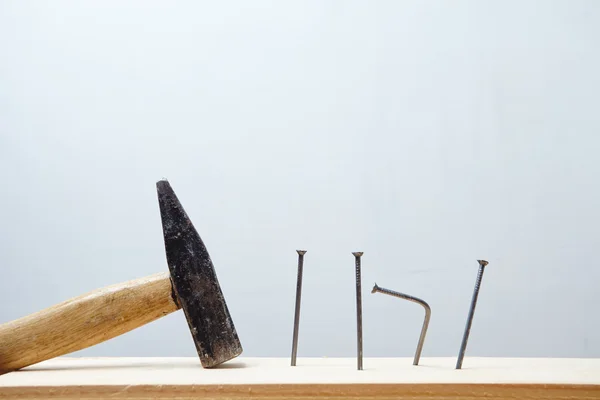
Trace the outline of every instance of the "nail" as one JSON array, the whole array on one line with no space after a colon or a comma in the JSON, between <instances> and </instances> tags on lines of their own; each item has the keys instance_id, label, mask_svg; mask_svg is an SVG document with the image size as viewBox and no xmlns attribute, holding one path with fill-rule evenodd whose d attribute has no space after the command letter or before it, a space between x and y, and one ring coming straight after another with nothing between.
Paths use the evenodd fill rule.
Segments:
<instances>
[{"instance_id":1,"label":"nail","mask_svg":"<svg viewBox=\"0 0 600 400\"><path fill-rule=\"evenodd\" d=\"M356 299L357 321L357 364L358 370L363 370L363 348L362 325L362 310L361 287L361 256L365 253L361 252L355 252L351 253L355 256L356 280Z\"/></svg>"},{"instance_id":2,"label":"nail","mask_svg":"<svg viewBox=\"0 0 600 400\"><path fill-rule=\"evenodd\" d=\"M303 264L304 255L306 252L306 250L296 250L298 254L298 265L297 282L296 295L295 314L294 321L293 342L291 360L291 366L296 366L296 361L298 341L299 319L300 315L301 293L302 286Z\"/></svg>"},{"instance_id":3,"label":"nail","mask_svg":"<svg viewBox=\"0 0 600 400\"><path fill-rule=\"evenodd\" d=\"M420 358L424 342L430 319L431 313L431 309L427 302L423 300L416 297L405 294L380 287L375 283L371 293L381 293L411 301L419 304L423 306L425 310L425 316L421 332L416 351L414 358L413 365L418 365Z\"/></svg>"},{"instance_id":4,"label":"nail","mask_svg":"<svg viewBox=\"0 0 600 400\"><path fill-rule=\"evenodd\" d=\"M471 303L466 325L456 366L456 369L461 369L470 332L474 313L478 297L481 282L485 266L488 265L488 261L482 260L477 260L479 264L479 268Z\"/></svg>"}]
</instances>

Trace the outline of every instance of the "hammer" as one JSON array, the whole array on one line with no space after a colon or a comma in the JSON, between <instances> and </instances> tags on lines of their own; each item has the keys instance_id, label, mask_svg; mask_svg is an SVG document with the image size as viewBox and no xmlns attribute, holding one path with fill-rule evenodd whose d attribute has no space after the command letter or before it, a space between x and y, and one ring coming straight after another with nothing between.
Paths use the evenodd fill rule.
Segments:
<instances>
[{"instance_id":1,"label":"hammer","mask_svg":"<svg viewBox=\"0 0 600 400\"><path fill-rule=\"evenodd\" d=\"M20 369L33 364L95 345L130 331L178 310L183 309L202 367L211 368L236 357L242 353L242 348L207 249L186 213L168 181L162 180L156 183L162 224L167 263L169 271L99 289L10 322L0 325L0 374Z\"/></svg>"}]
</instances>

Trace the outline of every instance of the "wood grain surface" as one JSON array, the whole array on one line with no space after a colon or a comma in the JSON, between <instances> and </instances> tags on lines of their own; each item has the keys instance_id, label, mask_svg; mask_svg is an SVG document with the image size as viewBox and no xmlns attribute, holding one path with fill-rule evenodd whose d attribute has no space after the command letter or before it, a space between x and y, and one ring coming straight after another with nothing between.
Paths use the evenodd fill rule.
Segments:
<instances>
[{"instance_id":1,"label":"wood grain surface","mask_svg":"<svg viewBox=\"0 0 600 400\"><path fill-rule=\"evenodd\" d=\"M412 366L412 358L364 358L364 371L357 371L355 358L299 358L297 367L290 367L288 358L256 358L240 357L214 369L202 369L197 357L179 358L64 358L50 360L0 377L0 398L36 399L41 398L66 399L99 399L103 398L122 399L168 398L177 399L239 399L243 398L264 399L464 399L484 398L495 399L600 399L600 359L547 359L465 358L462 370L454 370L455 358L422 358L420 366Z\"/></svg>"},{"instance_id":2,"label":"wood grain surface","mask_svg":"<svg viewBox=\"0 0 600 400\"><path fill-rule=\"evenodd\" d=\"M96 290L16 320L0 325L0 374L1 374L92 346L127 332L177 310L178 306L173 299L171 293L171 282L168 273L161 273Z\"/></svg>"}]
</instances>

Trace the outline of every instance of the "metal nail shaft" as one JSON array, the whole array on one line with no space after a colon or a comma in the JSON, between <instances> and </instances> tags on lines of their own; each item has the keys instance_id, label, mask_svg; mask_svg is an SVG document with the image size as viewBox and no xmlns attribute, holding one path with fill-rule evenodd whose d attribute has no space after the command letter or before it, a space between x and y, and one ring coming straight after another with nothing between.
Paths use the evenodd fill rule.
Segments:
<instances>
[{"instance_id":1,"label":"metal nail shaft","mask_svg":"<svg viewBox=\"0 0 600 400\"><path fill-rule=\"evenodd\" d=\"M361 256L365 253L361 252L354 252L352 253L355 257L356 279L356 299L357 321L357 369L362 371L363 367L363 348L362 325L362 308L361 285Z\"/></svg>"},{"instance_id":2,"label":"metal nail shaft","mask_svg":"<svg viewBox=\"0 0 600 400\"><path fill-rule=\"evenodd\" d=\"M484 260L477 260L479 264L479 268L471 303L469 312L459 354L456 366L456 369L461 369L468 341L472 323L474 313L477 301L481 283L485 267L489 263Z\"/></svg>"},{"instance_id":3,"label":"metal nail shaft","mask_svg":"<svg viewBox=\"0 0 600 400\"><path fill-rule=\"evenodd\" d=\"M304 250L297 250L298 256L298 269L297 280L296 297L295 312L294 323L293 340L291 360L291 366L296 366L297 349L298 343L299 320L300 316L301 294L302 286L303 264L304 254L307 252Z\"/></svg>"},{"instance_id":4,"label":"metal nail shaft","mask_svg":"<svg viewBox=\"0 0 600 400\"><path fill-rule=\"evenodd\" d=\"M422 351L423 346L429 323L431 314L431 309L427 302L419 298L398 292L393 291L388 289L382 288L375 284L372 290L372 294L378 292L417 303L424 307L425 311L425 316L421 332L416 351L414 358L413 365L418 365Z\"/></svg>"}]
</instances>

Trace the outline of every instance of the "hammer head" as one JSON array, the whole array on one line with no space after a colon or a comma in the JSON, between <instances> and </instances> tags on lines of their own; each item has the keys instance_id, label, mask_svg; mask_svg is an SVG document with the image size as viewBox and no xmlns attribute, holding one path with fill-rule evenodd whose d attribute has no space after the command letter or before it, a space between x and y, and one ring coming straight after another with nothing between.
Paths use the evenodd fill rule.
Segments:
<instances>
[{"instance_id":1,"label":"hammer head","mask_svg":"<svg viewBox=\"0 0 600 400\"><path fill-rule=\"evenodd\" d=\"M170 185L165 179L156 183L164 237L166 256L174 294L186 317L202 366L209 369L242 354L242 348L214 269L209 253Z\"/></svg>"}]
</instances>

